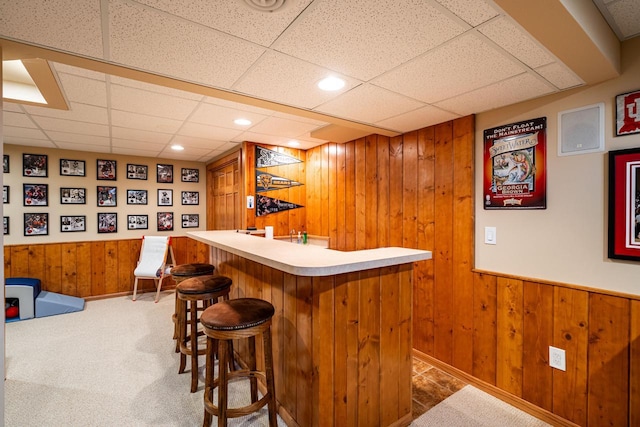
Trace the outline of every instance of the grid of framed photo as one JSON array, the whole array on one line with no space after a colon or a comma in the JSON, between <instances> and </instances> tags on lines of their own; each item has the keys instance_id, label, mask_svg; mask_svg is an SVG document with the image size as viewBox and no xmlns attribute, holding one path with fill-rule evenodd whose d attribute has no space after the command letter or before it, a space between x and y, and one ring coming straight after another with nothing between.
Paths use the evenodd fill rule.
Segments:
<instances>
[{"instance_id":1,"label":"grid of framed photo","mask_svg":"<svg viewBox=\"0 0 640 427\"><path fill-rule=\"evenodd\" d=\"M82 215L82 216L60 216L61 228L61 232L82 232L86 231L86 216Z\"/></svg>"},{"instance_id":2,"label":"grid of framed photo","mask_svg":"<svg viewBox=\"0 0 640 427\"><path fill-rule=\"evenodd\" d=\"M60 204L86 204L86 188L70 187L62 187L60 190Z\"/></svg>"},{"instance_id":3,"label":"grid of framed photo","mask_svg":"<svg viewBox=\"0 0 640 427\"><path fill-rule=\"evenodd\" d=\"M23 186L23 206L48 206L48 184L28 184L24 183Z\"/></svg>"},{"instance_id":4,"label":"grid of framed photo","mask_svg":"<svg viewBox=\"0 0 640 427\"><path fill-rule=\"evenodd\" d=\"M85 161L79 160L64 159L60 159L60 176L78 176L85 177L85 165L86 167Z\"/></svg>"},{"instance_id":5,"label":"grid of framed photo","mask_svg":"<svg viewBox=\"0 0 640 427\"><path fill-rule=\"evenodd\" d=\"M24 213L24 236L28 236L49 235L48 230L49 218L48 213Z\"/></svg>"},{"instance_id":6,"label":"grid of framed photo","mask_svg":"<svg viewBox=\"0 0 640 427\"><path fill-rule=\"evenodd\" d=\"M174 231L174 217L173 212L157 212L157 231Z\"/></svg>"},{"instance_id":7,"label":"grid of framed photo","mask_svg":"<svg viewBox=\"0 0 640 427\"><path fill-rule=\"evenodd\" d=\"M127 205L148 205L148 194L147 190L127 190Z\"/></svg>"},{"instance_id":8,"label":"grid of framed photo","mask_svg":"<svg viewBox=\"0 0 640 427\"><path fill-rule=\"evenodd\" d=\"M98 233L117 233L117 213L98 213Z\"/></svg>"},{"instance_id":9,"label":"grid of framed photo","mask_svg":"<svg viewBox=\"0 0 640 427\"><path fill-rule=\"evenodd\" d=\"M196 183L199 182L199 169L189 168L182 168L181 171L181 181L184 182L192 182Z\"/></svg>"},{"instance_id":10,"label":"grid of framed photo","mask_svg":"<svg viewBox=\"0 0 640 427\"><path fill-rule=\"evenodd\" d=\"M198 205L199 203L199 192L195 191L182 191L181 193L182 205Z\"/></svg>"},{"instance_id":11,"label":"grid of framed photo","mask_svg":"<svg viewBox=\"0 0 640 427\"><path fill-rule=\"evenodd\" d=\"M199 214L182 214L182 228L195 228L199 227Z\"/></svg>"},{"instance_id":12,"label":"grid of framed photo","mask_svg":"<svg viewBox=\"0 0 640 427\"><path fill-rule=\"evenodd\" d=\"M97 205L101 207L110 207L117 206L117 187L107 186L97 186Z\"/></svg>"},{"instance_id":13,"label":"grid of framed photo","mask_svg":"<svg viewBox=\"0 0 640 427\"><path fill-rule=\"evenodd\" d=\"M117 161L111 160L97 159L97 180L117 180Z\"/></svg>"},{"instance_id":14,"label":"grid of framed photo","mask_svg":"<svg viewBox=\"0 0 640 427\"><path fill-rule=\"evenodd\" d=\"M127 178L129 179L148 180L148 166L144 165L136 164L127 164Z\"/></svg>"},{"instance_id":15,"label":"grid of framed photo","mask_svg":"<svg viewBox=\"0 0 640 427\"><path fill-rule=\"evenodd\" d=\"M48 155L28 154L23 154L23 176L36 177L48 177Z\"/></svg>"},{"instance_id":16,"label":"grid of framed photo","mask_svg":"<svg viewBox=\"0 0 640 427\"><path fill-rule=\"evenodd\" d=\"M127 215L127 226L128 230L144 229L148 229L148 215Z\"/></svg>"},{"instance_id":17,"label":"grid of framed photo","mask_svg":"<svg viewBox=\"0 0 640 427\"><path fill-rule=\"evenodd\" d=\"M169 189L158 189L157 192L157 202L158 206L172 206L173 204L173 190Z\"/></svg>"},{"instance_id":18,"label":"grid of framed photo","mask_svg":"<svg viewBox=\"0 0 640 427\"><path fill-rule=\"evenodd\" d=\"M169 164L157 164L157 183L173 183L173 165Z\"/></svg>"}]
</instances>

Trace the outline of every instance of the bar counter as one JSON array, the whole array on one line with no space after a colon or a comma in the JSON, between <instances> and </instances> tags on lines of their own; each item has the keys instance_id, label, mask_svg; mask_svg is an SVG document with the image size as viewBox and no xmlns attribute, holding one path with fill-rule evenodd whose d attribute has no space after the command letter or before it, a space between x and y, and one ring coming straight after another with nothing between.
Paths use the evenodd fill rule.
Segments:
<instances>
[{"instance_id":1,"label":"bar counter","mask_svg":"<svg viewBox=\"0 0 640 427\"><path fill-rule=\"evenodd\" d=\"M431 259L431 252L405 248L383 248L346 252L270 239L229 231L200 231L186 233L190 237L211 246L211 261L217 272L233 279L232 297L256 297L272 302L276 310L271 328L278 412L288 426L405 426L411 424L412 327L412 295L413 263ZM235 346L241 360L245 358L247 349L243 342ZM258 360L262 360L262 346L257 346Z\"/></svg>"}]
</instances>

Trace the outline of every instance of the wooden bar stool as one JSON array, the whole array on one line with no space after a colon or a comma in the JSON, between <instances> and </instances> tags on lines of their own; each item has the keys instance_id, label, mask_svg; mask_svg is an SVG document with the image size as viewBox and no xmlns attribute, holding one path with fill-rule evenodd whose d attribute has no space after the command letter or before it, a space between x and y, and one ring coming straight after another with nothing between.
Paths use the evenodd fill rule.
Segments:
<instances>
[{"instance_id":1,"label":"wooden bar stool","mask_svg":"<svg viewBox=\"0 0 640 427\"><path fill-rule=\"evenodd\" d=\"M204 399L204 427L211 426L212 414L218 417L218 427L226 426L228 418L240 417L253 413L268 404L269 427L277 427L275 393L270 326L275 309L269 302L252 298L242 298L221 302L211 306L203 312L200 319L207 337L207 348ZM251 385L251 404L240 408L228 408L228 382L235 377L248 377ZM245 339L249 339L249 353L248 369L227 372L228 349L234 339ZM265 372L257 371L255 351L255 336L262 334L264 345L264 358ZM257 386L257 377L266 382L267 393L258 401ZM216 343L219 362L218 377L214 379L214 356L216 352ZM213 402L213 390L219 386L217 406Z\"/></svg>"},{"instance_id":2,"label":"wooden bar stool","mask_svg":"<svg viewBox=\"0 0 640 427\"><path fill-rule=\"evenodd\" d=\"M176 315L179 334L178 339L180 355L180 361L179 374L185 371L187 355L191 357L191 393L196 392L198 383L198 356L206 354L206 349L198 349L198 336L204 336L204 332L198 330L199 319L198 312L202 312L221 298L228 300L232 280L228 277L216 275L208 275L189 278L183 281L175 288L178 300L178 311Z\"/></svg>"},{"instance_id":3,"label":"wooden bar stool","mask_svg":"<svg viewBox=\"0 0 640 427\"><path fill-rule=\"evenodd\" d=\"M188 264L183 264L173 267L170 271L172 278L177 285L184 280L194 277L205 275L212 275L215 269L215 268L212 264L200 263L192 263ZM176 290L175 299L175 304L174 313L172 316L172 320L174 324L174 333L173 337L176 341L175 353L179 353L178 328L177 320L178 304L177 290Z\"/></svg>"}]
</instances>

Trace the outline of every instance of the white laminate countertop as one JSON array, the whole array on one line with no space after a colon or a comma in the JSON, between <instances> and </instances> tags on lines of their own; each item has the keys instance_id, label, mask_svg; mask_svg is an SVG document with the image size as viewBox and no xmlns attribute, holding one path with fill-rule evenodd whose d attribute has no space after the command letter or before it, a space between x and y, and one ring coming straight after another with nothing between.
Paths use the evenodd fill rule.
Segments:
<instances>
[{"instance_id":1,"label":"white laminate countertop","mask_svg":"<svg viewBox=\"0 0 640 427\"><path fill-rule=\"evenodd\" d=\"M345 252L325 248L315 245L304 245L278 240L263 238L234 231L206 231L186 232L187 236L199 241L234 254L288 273L300 276L327 276L401 264L430 259L433 254L429 251L397 247L389 247Z\"/></svg>"}]
</instances>

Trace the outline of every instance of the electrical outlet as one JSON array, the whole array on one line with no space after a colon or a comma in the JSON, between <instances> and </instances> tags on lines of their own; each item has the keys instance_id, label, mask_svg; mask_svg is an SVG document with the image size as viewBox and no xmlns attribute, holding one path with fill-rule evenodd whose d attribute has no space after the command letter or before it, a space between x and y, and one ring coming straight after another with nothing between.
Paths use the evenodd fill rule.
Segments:
<instances>
[{"instance_id":1,"label":"electrical outlet","mask_svg":"<svg viewBox=\"0 0 640 427\"><path fill-rule=\"evenodd\" d=\"M565 350L553 347L554 346L549 346L549 363L550 367L558 369L566 372L566 361Z\"/></svg>"}]
</instances>

